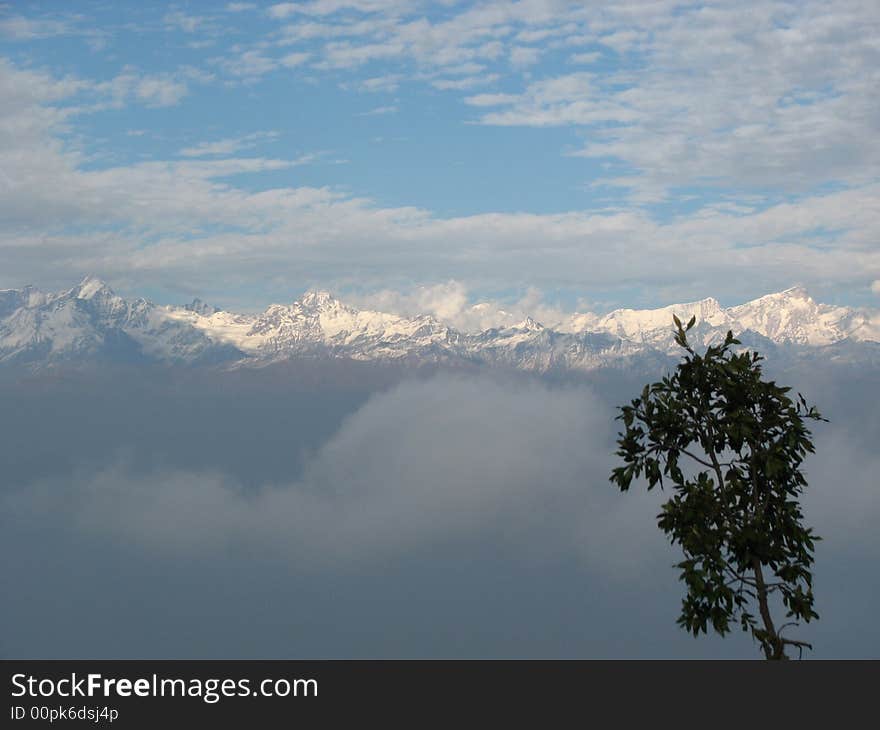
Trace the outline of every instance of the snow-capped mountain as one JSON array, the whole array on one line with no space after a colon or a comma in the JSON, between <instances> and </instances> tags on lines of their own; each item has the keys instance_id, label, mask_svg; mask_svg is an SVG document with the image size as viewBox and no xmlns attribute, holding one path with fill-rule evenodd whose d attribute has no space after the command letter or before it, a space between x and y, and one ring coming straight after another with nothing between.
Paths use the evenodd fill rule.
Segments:
<instances>
[{"instance_id":1,"label":"snow-capped mountain","mask_svg":"<svg viewBox=\"0 0 880 730\"><path fill-rule=\"evenodd\" d=\"M208 337L197 329L177 322L166 314L167 309L143 299L127 300L114 293L105 283L95 277L87 277L78 285L63 292L45 293L30 287L20 290L0 291L0 363L31 363L36 364L89 360L130 361L177 361L195 363L242 356L227 343Z\"/></svg>"},{"instance_id":2,"label":"snow-capped mountain","mask_svg":"<svg viewBox=\"0 0 880 730\"><path fill-rule=\"evenodd\" d=\"M355 309L347 306L327 292L318 291L305 294L301 299L288 305L274 304L258 315L238 315L218 310L207 311L190 305L184 308L164 307L160 316L192 328L214 342L232 345L252 360L267 361L287 358L299 354L320 354L342 356L358 359L394 359L411 356L430 357L455 348L460 337L458 333L429 316L407 318L392 314Z\"/></svg>"},{"instance_id":3,"label":"snow-capped mountain","mask_svg":"<svg viewBox=\"0 0 880 730\"><path fill-rule=\"evenodd\" d=\"M755 331L775 341L818 346L832 344L850 337L856 340L869 340L880 341L880 320L877 312L856 311L850 308L816 303L803 288L797 287L782 292L765 296L743 305L728 310L734 324L738 329Z\"/></svg>"},{"instance_id":4,"label":"snow-capped mountain","mask_svg":"<svg viewBox=\"0 0 880 730\"><path fill-rule=\"evenodd\" d=\"M676 347L669 336L669 324L674 313L684 322L695 316L697 325L688 337L696 344L705 345L715 341L729 330L737 334L745 332L757 333L777 344L821 346L828 345L850 338L857 341L880 341L880 314L875 310L863 310L816 303L802 287L796 287L765 296L744 304L725 309L712 297L695 302L676 304L653 310L619 309L584 324L592 329L612 333L624 339L644 343L666 350ZM573 319L587 317L591 315L574 315Z\"/></svg>"},{"instance_id":5,"label":"snow-capped mountain","mask_svg":"<svg viewBox=\"0 0 880 730\"><path fill-rule=\"evenodd\" d=\"M258 315L230 313L196 300L185 306L158 305L145 299L124 300L99 279L88 277L71 289L50 294L30 287L0 292L0 364L24 363L37 368L51 364L94 361L155 362L201 365L222 363L228 367L256 366L296 357L326 357L414 363L470 363L540 372L654 365L678 354L671 327L672 315L698 320L690 339L700 347L722 338L728 329L742 335L744 342L764 351L784 349L796 354L876 360L880 345L880 312L815 303L803 289L794 288L726 309L712 298L650 310L619 309L604 315L578 313L552 328L528 318L514 325L469 332L460 331L430 315L410 317L350 307L324 291L310 292L291 304L274 304Z\"/></svg>"}]
</instances>

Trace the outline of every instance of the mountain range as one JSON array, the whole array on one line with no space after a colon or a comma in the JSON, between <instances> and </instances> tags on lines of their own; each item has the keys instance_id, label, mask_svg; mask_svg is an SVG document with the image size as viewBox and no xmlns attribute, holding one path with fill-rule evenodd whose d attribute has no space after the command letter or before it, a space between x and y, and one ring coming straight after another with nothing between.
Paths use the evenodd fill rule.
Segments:
<instances>
[{"instance_id":1,"label":"mountain range","mask_svg":"<svg viewBox=\"0 0 880 730\"><path fill-rule=\"evenodd\" d=\"M580 312L547 326L528 317L520 322L477 332L460 331L429 314L411 317L350 307L325 291L310 291L291 304L273 304L260 314L235 314L195 300L186 306L161 305L142 298L124 299L97 277L87 277L71 289L50 293L30 287L0 291L0 366L23 366L33 370L57 365L99 362L159 363L230 368L255 367L294 358L342 358L419 365L429 363L473 364L539 372L596 370L600 368L653 367L678 356L672 329L673 313L683 319L697 318L690 340L698 347L717 341L732 329L744 343L773 357L808 358L880 363L880 311L817 303L798 286L725 309L713 298L648 310L619 309L603 315Z\"/></svg>"}]
</instances>

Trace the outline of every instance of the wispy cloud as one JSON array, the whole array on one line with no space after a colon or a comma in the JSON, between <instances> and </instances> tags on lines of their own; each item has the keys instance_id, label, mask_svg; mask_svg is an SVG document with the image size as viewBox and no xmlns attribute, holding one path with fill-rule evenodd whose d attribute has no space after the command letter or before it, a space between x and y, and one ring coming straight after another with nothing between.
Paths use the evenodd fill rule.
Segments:
<instances>
[{"instance_id":1,"label":"wispy cloud","mask_svg":"<svg viewBox=\"0 0 880 730\"><path fill-rule=\"evenodd\" d=\"M155 107L163 107L176 105L188 92L188 85L182 81L167 77L146 76L136 81L133 88L134 93L137 98L148 106Z\"/></svg>"},{"instance_id":2,"label":"wispy cloud","mask_svg":"<svg viewBox=\"0 0 880 730\"><path fill-rule=\"evenodd\" d=\"M262 30L237 36L186 67L125 65L114 59L99 81L2 62L3 175L4 248L19 257L3 270L36 265L46 272L101 263L101 269L152 271L173 280L201 269L307 270L312 278L329 278L350 264L421 282L460 278L463 269L486 282L513 278L521 285L552 281L579 288L654 287L663 284L686 294L697 274L721 288L735 286L725 271L759 291L785 287L793 278L866 292L879 275L876 243L880 123L873 107L880 65L877 15L858 2L787 4L750 0L734 8L712 3L680 6L637 0L600 7L582 2L449 4L428 13L421 4L326 1L278 4L252 16ZM491 204L447 200L445 211L463 205L472 215L446 215L419 191L456 188L444 152L426 144L426 164L413 176L412 195L379 189L341 187L346 178L323 177L310 188L294 172L297 149L245 165L183 165L185 161L222 162L257 142L222 121L184 147L183 158L102 169L87 163L83 140L70 134L80 115L131 106L172 109L194 100L196 85L215 84L218 94L288 93L284 83L327 91L334 104L307 112L345 118L435 103L441 139L474 138L496 125L524 144L539 133L556 145L562 179L581 168L584 179L564 182L584 195L562 204L493 213ZM197 42L203 21L234 23L232 16L164 9L154 15L151 32L164 31L167 23ZM65 223L117 228L113 246L97 235L74 240L58 233ZM525 191L538 182L528 173L535 155L521 155L520 180L503 179ZM229 177L247 170L273 172L253 188ZM358 166L357 139L337 153ZM389 94L370 105L343 92ZM4 19L15 34L35 34L40 25L14 24ZM486 158L493 184L507 174ZM688 276L669 257L688 255Z\"/></svg>"},{"instance_id":3,"label":"wispy cloud","mask_svg":"<svg viewBox=\"0 0 880 730\"><path fill-rule=\"evenodd\" d=\"M599 52L587 52L583 53L572 54L569 58L569 63L576 65L589 65L594 63L599 60L603 55Z\"/></svg>"},{"instance_id":4,"label":"wispy cloud","mask_svg":"<svg viewBox=\"0 0 880 730\"><path fill-rule=\"evenodd\" d=\"M388 106L382 106L371 109L370 110L358 113L358 116L380 116L398 113L398 107L394 105L390 105Z\"/></svg>"},{"instance_id":5,"label":"wispy cloud","mask_svg":"<svg viewBox=\"0 0 880 730\"><path fill-rule=\"evenodd\" d=\"M13 16L5 18L0 18L0 37L5 37L14 40L22 41L47 38L70 34L73 30L69 22L55 19L38 19L21 16Z\"/></svg>"},{"instance_id":6,"label":"wispy cloud","mask_svg":"<svg viewBox=\"0 0 880 730\"><path fill-rule=\"evenodd\" d=\"M278 139L279 133L275 131L257 132L238 137L200 143L196 145L182 149L179 154L185 157L224 156L255 147L262 142L270 142Z\"/></svg>"},{"instance_id":7,"label":"wispy cloud","mask_svg":"<svg viewBox=\"0 0 880 730\"><path fill-rule=\"evenodd\" d=\"M382 93L390 93L396 91L404 77L400 74L390 74L381 76L368 78L362 80L356 85L359 90L367 92Z\"/></svg>"},{"instance_id":8,"label":"wispy cloud","mask_svg":"<svg viewBox=\"0 0 880 730\"><path fill-rule=\"evenodd\" d=\"M297 52L284 55L279 60L280 65L286 68L294 68L303 64L309 59L311 54L304 52Z\"/></svg>"},{"instance_id":9,"label":"wispy cloud","mask_svg":"<svg viewBox=\"0 0 880 730\"><path fill-rule=\"evenodd\" d=\"M203 29L208 21L204 17L191 15L179 10L175 10L166 14L163 19L166 27L173 30L179 30L188 33L194 33L201 29Z\"/></svg>"},{"instance_id":10,"label":"wispy cloud","mask_svg":"<svg viewBox=\"0 0 880 730\"><path fill-rule=\"evenodd\" d=\"M223 57L214 58L213 62L229 75L242 80L253 82L259 80L262 76L280 69L293 69L303 65L309 60L311 54L307 52L292 52L280 56L270 55L260 49L253 49L243 50L239 49Z\"/></svg>"},{"instance_id":11,"label":"wispy cloud","mask_svg":"<svg viewBox=\"0 0 880 730\"><path fill-rule=\"evenodd\" d=\"M541 50L535 47L515 46L509 51L509 57L511 65L517 68L524 68L535 65L539 61L541 54Z\"/></svg>"},{"instance_id":12,"label":"wispy cloud","mask_svg":"<svg viewBox=\"0 0 880 730\"><path fill-rule=\"evenodd\" d=\"M62 144L56 135L69 116L59 104L83 91L83 83L17 69L0 64L5 124L28 133L0 136L0 164L7 181L0 208L5 281L10 285L41 278L67 281L71 271L137 272L142 282L203 279L217 281L230 274L256 276L268 270L336 281L346 269L379 270L382 277L426 281L461 277L464 265L470 277L481 281L514 284L560 282L610 298L625 281L663 289L663 298L705 296L708 281L717 297L729 292L738 298L788 287L794 275L802 282L865 287L880 277L880 254L875 243L880 224L878 184L815 194L753 210L704 207L693 214L660 221L638 209L553 214L501 213L446 217L415 207L382 207L339 190L288 185L253 192L230 183L231 176L292 169L313 159L237 158L180 162L157 161L97 170L85 169L78 153ZM60 232L70 224L96 228L85 235ZM219 154L243 142L235 138L223 138ZM212 149L192 144L190 154ZM122 87L136 88L136 75ZM115 229L111 236L98 234L109 226Z\"/></svg>"},{"instance_id":13,"label":"wispy cloud","mask_svg":"<svg viewBox=\"0 0 880 730\"><path fill-rule=\"evenodd\" d=\"M431 85L435 88L442 90L454 90L458 91L469 90L481 86L486 86L499 80L500 74L484 74L486 75L471 76L455 79L442 78L431 81Z\"/></svg>"}]
</instances>

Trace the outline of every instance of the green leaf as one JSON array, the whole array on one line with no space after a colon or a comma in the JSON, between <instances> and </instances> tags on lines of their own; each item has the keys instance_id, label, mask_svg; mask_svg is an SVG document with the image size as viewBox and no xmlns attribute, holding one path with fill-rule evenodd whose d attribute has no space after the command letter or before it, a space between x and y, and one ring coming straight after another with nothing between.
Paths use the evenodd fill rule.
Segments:
<instances>
[{"instance_id":1,"label":"green leaf","mask_svg":"<svg viewBox=\"0 0 880 730\"><path fill-rule=\"evenodd\" d=\"M755 560L787 612L799 621L817 617L813 610L812 575L813 551L820 538L804 525L799 499L808 482L801 470L803 461L814 449L805 418L824 420L800 393L797 402L786 396L790 389L764 378L758 352L732 352L733 346L741 344L729 330L723 344L709 347L700 355L689 346L679 317L672 315L677 329L675 341L688 352L672 373L644 388L640 396L619 411L625 432L619 434L617 454L624 463L612 470L611 481L625 492L635 479L643 479L648 489L666 484L671 493L655 519L672 544L680 546L685 558L676 566L685 592L677 624L696 635L711 630L723 635L736 625L753 635L765 653L778 654L779 637L767 626L756 604ZM688 331L696 324L695 314L687 324Z\"/></svg>"}]
</instances>

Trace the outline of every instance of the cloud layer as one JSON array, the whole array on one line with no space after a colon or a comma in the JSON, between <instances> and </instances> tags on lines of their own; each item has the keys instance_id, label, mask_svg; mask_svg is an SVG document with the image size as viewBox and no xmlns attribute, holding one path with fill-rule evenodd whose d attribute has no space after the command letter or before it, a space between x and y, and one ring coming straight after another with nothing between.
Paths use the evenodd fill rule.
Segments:
<instances>
[{"instance_id":1,"label":"cloud layer","mask_svg":"<svg viewBox=\"0 0 880 730\"><path fill-rule=\"evenodd\" d=\"M620 495L609 482L615 426L609 403L623 401L639 384L607 384L601 397L584 386L550 386L528 379L438 377L404 383L353 408L328 437L319 441L301 468L265 465L279 449L295 450L334 396L327 391L310 406L272 410L278 396L252 409L253 388L244 388L217 410L198 400L187 401L188 427L162 423L175 415L165 403L181 399L179 387L151 395L130 432L129 456L111 458L96 419L119 422L111 430L124 432L131 413L93 407L94 426L84 430L81 401L53 398L55 415L79 423L80 440L55 438L52 443L74 461L63 476L35 476L46 460L21 466L0 497L1 547L8 556L3 578L18 587L5 603L0 618L17 626L5 648L14 655L167 656L756 656L747 637L692 640L673 624L681 596L673 565L678 557L654 524L662 494L637 488ZM824 539L817 547L816 586L820 621L798 633L817 644L817 656L877 656L880 638L870 607L878 597L870 576L880 546L874 526L880 517L874 475L878 466L874 446L880 423L859 394L871 381L835 379L825 387L815 374L784 378L815 397L832 422L816 431L817 454L807 460L806 519ZM25 462L36 447L15 448L16 428L4 438ZM169 439L183 441L175 458L161 445ZM41 422L39 401L31 400L36 425ZM48 599L59 590L65 597L63 604Z\"/></svg>"},{"instance_id":2,"label":"cloud layer","mask_svg":"<svg viewBox=\"0 0 880 730\"><path fill-rule=\"evenodd\" d=\"M548 387L529 380L514 381L440 376L427 381L410 381L373 398L346 419L339 430L312 455L299 481L246 486L221 472L133 469L123 458L96 471L81 471L72 480L43 482L8 494L4 507L19 519L56 519L78 530L154 550L206 557L229 549L258 548L299 566L381 560L416 548L482 537L544 553L575 552L592 567L615 572L653 563L646 557L662 543L651 529L658 499L616 494L607 480L613 460L615 424L608 404L583 386ZM808 491L807 506L839 549L875 547L873 525L880 516L880 505L873 490L878 458L853 443L846 422L818 439L822 458L811 459L807 475L817 488ZM845 495L829 487L846 471ZM880 425L862 424L872 432Z\"/></svg>"},{"instance_id":3,"label":"cloud layer","mask_svg":"<svg viewBox=\"0 0 880 730\"><path fill-rule=\"evenodd\" d=\"M722 3L624 2L605 8L561 0L508 2L496 0L475 5L405 3L285 3L264 8L241 3L196 16L173 8L124 32L161 35L188 49L184 60L151 70L109 59L103 78L7 58L0 61L0 84L4 99L0 153L0 287L30 282L55 287L73 271L99 273L123 288L163 287L216 299L233 288L255 308L311 284L379 289L414 283L429 285L452 278L477 288L562 288L622 306L633 290L651 293L640 304L711 295L740 300L797 283L824 287L842 298L865 297L880 274L878 251L877 117L871 91L878 85L877 14L867 1L789 3L758 0L734 8ZM306 184L315 166L335 159L308 148L291 155L282 129L227 130L142 160L81 132L103 114L128 108L198 114L202 88L238 101L248 88L279 78L331 87L343 95L377 94L355 118L389 123L429 95L444 107L439 132L458 137L482 125L572 132L555 153L583 163L584 204L563 212L524 211L447 215L403 199L381 203L345 187L346 174L321 176L328 184ZM84 18L9 16L0 27L12 44L86 33ZM230 41L228 30L246 16L258 31ZM413 178L413 188L434 184L428 168ZM111 40L123 30L109 26L101 31ZM310 175L292 175L310 164Z\"/></svg>"},{"instance_id":4,"label":"cloud layer","mask_svg":"<svg viewBox=\"0 0 880 730\"><path fill-rule=\"evenodd\" d=\"M626 567L626 551L617 529L643 510L614 496L607 484L610 449L608 408L585 388L550 389L528 382L504 384L486 380L440 378L401 385L390 393L377 396L346 420L337 434L316 452L300 481L248 489L220 473L179 471L136 473L121 462L94 473L83 473L65 485L53 481L24 491L7 504L20 519L44 520L48 513L86 533L106 535L125 544L142 544L146 549L207 556L231 549L257 549L281 557L297 567L381 559L410 550L474 537L499 539L513 547L524 540L537 552L575 551L599 566ZM605 551L589 554L609 538L616 547L612 562Z\"/></svg>"}]
</instances>

